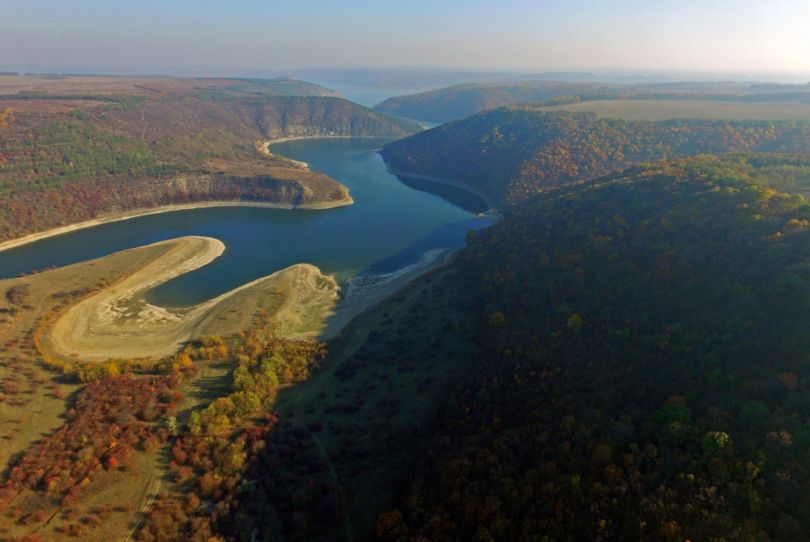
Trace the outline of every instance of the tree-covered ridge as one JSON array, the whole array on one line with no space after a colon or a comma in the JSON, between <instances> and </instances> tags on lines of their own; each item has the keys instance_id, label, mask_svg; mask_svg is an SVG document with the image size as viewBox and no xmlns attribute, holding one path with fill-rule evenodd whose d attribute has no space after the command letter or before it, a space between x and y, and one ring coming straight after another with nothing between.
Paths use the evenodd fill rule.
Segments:
<instances>
[{"instance_id":1,"label":"tree-covered ridge","mask_svg":"<svg viewBox=\"0 0 810 542\"><path fill-rule=\"evenodd\" d=\"M76 100L99 100L117 103L125 103L158 96L179 95L192 93L237 94L259 96L339 96L336 92L316 84L289 78L262 79L257 78L178 77L58 75L15 75L4 75L0 84L0 100L27 98L45 100L63 99Z\"/></svg>"},{"instance_id":2,"label":"tree-covered ridge","mask_svg":"<svg viewBox=\"0 0 810 542\"><path fill-rule=\"evenodd\" d=\"M446 122L466 117L481 111L518 103L531 102L543 102L568 97L567 101L575 100L574 96L585 94L603 96L614 96L618 90L616 86L609 87L590 83L563 83L538 81L533 82L506 84L491 83L487 84L461 84L405 96L392 97L375 106L375 110L405 117L437 122Z\"/></svg>"},{"instance_id":3,"label":"tree-covered ridge","mask_svg":"<svg viewBox=\"0 0 810 542\"><path fill-rule=\"evenodd\" d=\"M466 83L408 95L392 97L375 106L376 110L411 118L441 123L459 119L487 110L510 105L530 103L546 106L583 103L604 100L618 101L627 100L667 100L716 101L745 104L758 103L810 103L810 89L805 85L767 85L731 82L703 83L620 84L610 83L568 82L548 80L487 83Z\"/></svg>"},{"instance_id":4,"label":"tree-covered ridge","mask_svg":"<svg viewBox=\"0 0 810 542\"><path fill-rule=\"evenodd\" d=\"M810 339L804 328L810 304L810 207L801 197L773 190L759 180L765 170L806 158L702 156L675 162L644 166L530 199L495 227L474 233L457 266L465 273L468 293L476 298L480 317L478 351L457 394L449 400L445 424L397 508L378 518L377 533L385 540L800 540L810 527L810 467L810 409L807 403Z\"/></svg>"},{"instance_id":5,"label":"tree-covered ridge","mask_svg":"<svg viewBox=\"0 0 810 542\"><path fill-rule=\"evenodd\" d=\"M700 153L756 152L810 152L810 123L794 122L693 120L680 120L649 122L598 118L588 113L544 113L528 107L508 107L494 110L441 126L386 145L382 154L393 171L404 173L444 177L468 184L488 194L499 204L520 202L550 187L599 176L640 163L672 159Z\"/></svg>"},{"instance_id":6,"label":"tree-covered ridge","mask_svg":"<svg viewBox=\"0 0 810 542\"><path fill-rule=\"evenodd\" d=\"M217 80L214 86L202 84L189 90L169 86L177 81L169 79L167 89L131 95L109 94L108 99L68 94L54 98L39 92L36 98L0 100L0 241L117 212L167 205L219 200L248 200L293 205L335 204L347 201L347 189L335 181L277 156L258 152L263 141L286 137L336 136L363 137L402 137L420 129L414 124L378 113L337 97L273 95L279 85L290 92L305 83L282 81L230 81L232 88Z\"/></svg>"}]
</instances>

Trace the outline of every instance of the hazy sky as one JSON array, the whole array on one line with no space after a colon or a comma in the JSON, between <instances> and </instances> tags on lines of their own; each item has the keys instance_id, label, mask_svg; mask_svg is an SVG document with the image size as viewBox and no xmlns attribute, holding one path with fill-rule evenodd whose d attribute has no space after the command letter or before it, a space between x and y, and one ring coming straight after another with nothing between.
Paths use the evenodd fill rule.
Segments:
<instances>
[{"instance_id":1,"label":"hazy sky","mask_svg":"<svg viewBox=\"0 0 810 542\"><path fill-rule=\"evenodd\" d=\"M195 68L216 74L225 70L278 70L312 67L421 66L518 70L539 70L607 67L614 68L779 71L810 72L810 0L396 0L117 0L3 0L0 27L0 69L29 70L83 70Z\"/></svg>"}]
</instances>

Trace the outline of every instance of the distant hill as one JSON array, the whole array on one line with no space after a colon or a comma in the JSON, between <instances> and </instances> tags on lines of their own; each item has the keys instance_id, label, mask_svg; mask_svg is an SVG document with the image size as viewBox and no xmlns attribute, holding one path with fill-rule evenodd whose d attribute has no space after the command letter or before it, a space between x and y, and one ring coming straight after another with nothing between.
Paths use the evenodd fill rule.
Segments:
<instances>
[{"instance_id":1,"label":"distant hill","mask_svg":"<svg viewBox=\"0 0 810 542\"><path fill-rule=\"evenodd\" d=\"M419 130L418 125L384 115L332 95L328 89L295 80L254 80L92 77L36 77L8 76L0 80L0 241L113 213L170 204L219 200L245 200L297 205L329 205L348 200L347 189L329 177L302 169L300 165L262 151L264 142L277 138L322 136L401 137Z\"/></svg>"},{"instance_id":2,"label":"distant hill","mask_svg":"<svg viewBox=\"0 0 810 542\"><path fill-rule=\"evenodd\" d=\"M804 199L773 189L780 184L778 172L796 171L805 191L810 185L808 157L705 156L638 167L540 196L512 209L499 225L474 234L455 268L464 275L467 297L477 304L479 322L473 355L422 461L397 505L378 518L377 533L382 540L717 540L801 540L810 528L809 414L805 390L810 374L806 360L810 338L802 326L810 307L810 207Z\"/></svg>"},{"instance_id":3,"label":"distant hill","mask_svg":"<svg viewBox=\"0 0 810 542\"><path fill-rule=\"evenodd\" d=\"M600 118L591 113L546 113L535 108L514 106L487 111L386 145L381 153L393 171L403 174L434 176L461 182L487 194L498 204L517 203L549 188L602 175L637 163L664 160L696 154L757 151L768 152L810 152L810 123L794 122L698 120L634 121Z\"/></svg>"},{"instance_id":4,"label":"distant hill","mask_svg":"<svg viewBox=\"0 0 810 542\"><path fill-rule=\"evenodd\" d=\"M18 98L26 96L55 98L61 96L76 99L92 96L100 96L125 98L134 96L179 95L194 93L217 93L231 95L276 96L339 96L332 90L309 82L288 78L264 79L250 78L134 77L112 76L56 75L13 75L5 76L0 83L0 96Z\"/></svg>"},{"instance_id":5,"label":"distant hill","mask_svg":"<svg viewBox=\"0 0 810 542\"><path fill-rule=\"evenodd\" d=\"M633 99L592 100L560 105L548 106L541 109L548 112L559 111L592 112L601 117L629 120L711 119L732 120L810 120L810 94L790 96L771 96L778 99L727 99Z\"/></svg>"},{"instance_id":6,"label":"distant hill","mask_svg":"<svg viewBox=\"0 0 810 542\"><path fill-rule=\"evenodd\" d=\"M507 105L526 102L544 102L558 97L597 92L600 88L602 93L613 93L612 88L590 83L566 83L542 81L515 83L461 84L439 89L405 96L390 98L375 106L375 110L404 117L439 123L466 117L478 112Z\"/></svg>"},{"instance_id":7,"label":"distant hill","mask_svg":"<svg viewBox=\"0 0 810 542\"><path fill-rule=\"evenodd\" d=\"M501 81L520 76L518 72L486 72L442 69L398 68L367 68L345 69L335 68L333 69L308 69L296 70L288 74L294 77L306 80L322 82L328 84L363 86L381 89L399 89L406 88L417 89L436 88L456 84L478 82Z\"/></svg>"},{"instance_id":8,"label":"distant hill","mask_svg":"<svg viewBox=\"0 0 810 542\"><path fill-rule=\"evenodd\" d=\"M559 80L538 79L534 81L460 84L430 91L390 98L375 106L376 110L404 117L441 123L462 118L486 110L509 105L528 103L549 106L574 104L578 110L588 110L590 102L611 100L649 100L647 107L652 108L657 100L709 100L741 104L741 109L751 102L773 102L778 103L788 101L810 103L810 87L806 85L755 84L731 82L708 83L688 82L637 84L598 83L583 73L579 79L570 76ZM735 119L741 116L738 110L723 118ZM668 110L667 105L662 105L664 115ZM684 117L676 111L674 117ZM777 108L777 119L781 111Z\"/></svg>"}]
</instances>

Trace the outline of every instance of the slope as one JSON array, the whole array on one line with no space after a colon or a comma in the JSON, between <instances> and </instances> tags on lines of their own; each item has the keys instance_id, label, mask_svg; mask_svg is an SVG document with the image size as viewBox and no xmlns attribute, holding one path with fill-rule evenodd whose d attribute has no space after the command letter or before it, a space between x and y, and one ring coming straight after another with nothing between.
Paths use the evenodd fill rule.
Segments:
<instances>
[{"instance_id":1,"label":"slope","mask_svg":"<svg viewBox=\"0 0 810 542\"><path fill-rule=\"evenodd\" d=\"M704 157L639 167L531 199L491 229L475 233L456 267L466 276L465 285L478 310L477 355L473 356L455 395L449 399L444 422L397 507L378 518L377 533L384 540L537 540L685 540L798 540L807 532L810 434L806 394L810 342L803 323L810 307L810 207L801 197L777 191L760 182L780 160L758 156Z\"/></svg>"},{"instance_id":2,"label":"slope","mask_svg":"<svg viewBox=\"0 0 810 542\"><path fill-rule=\"evenodd\" d=\"M382 152L390 168L398 174L435 176L461 182L487 194L498 204L517 203L549 188L606 174L634 164L681 157L695 154L757 151L778 152L808 152L810 148L810 122L697 120L635 121L601 118L591 113L546 113L531 107L508 107L490 111L447 124L386 145Z\"/></svg>"}]
</instances>

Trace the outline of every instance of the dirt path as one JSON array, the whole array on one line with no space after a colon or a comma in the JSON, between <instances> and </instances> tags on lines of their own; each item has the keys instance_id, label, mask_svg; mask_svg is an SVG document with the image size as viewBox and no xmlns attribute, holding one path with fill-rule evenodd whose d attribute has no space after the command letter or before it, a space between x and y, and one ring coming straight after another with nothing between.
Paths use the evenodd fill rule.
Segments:
<instances>
[{"instance_id":1,"label":"dirt path","mask_svg":"<svg viewBox=\"0 0 810 542\"><path fill-rule=\"evenodd\" d=\"M155 483L153 488L138 512L136 516L136 520L133 526L130 530L124 542L129 542L136 534L146 519L151 508L159 494L166 465L168 464L169 451L173 441L171 441L165 450L161 459L160 464L155 467L154 473ZM151 485L147 483L147 488Z\"/></svg>"}]
</instances>

